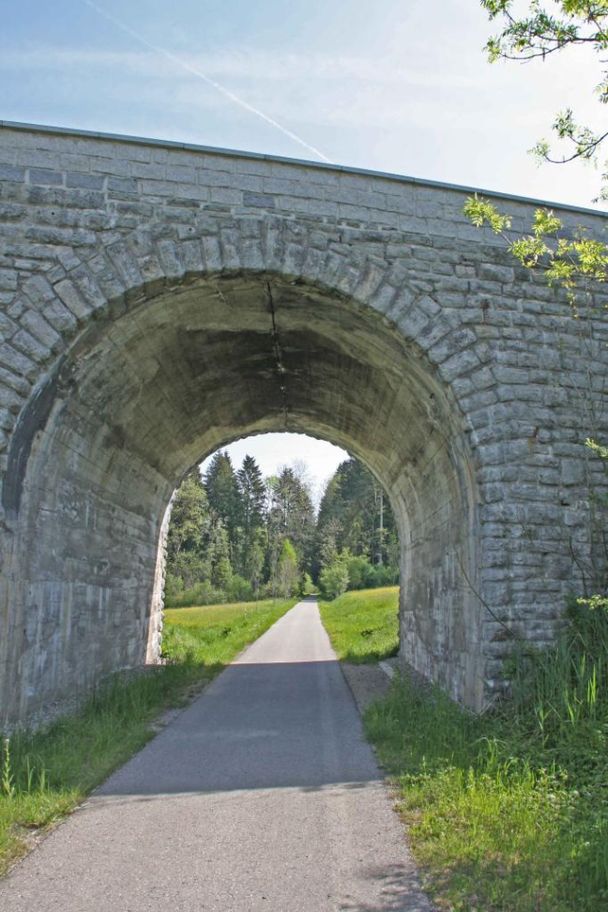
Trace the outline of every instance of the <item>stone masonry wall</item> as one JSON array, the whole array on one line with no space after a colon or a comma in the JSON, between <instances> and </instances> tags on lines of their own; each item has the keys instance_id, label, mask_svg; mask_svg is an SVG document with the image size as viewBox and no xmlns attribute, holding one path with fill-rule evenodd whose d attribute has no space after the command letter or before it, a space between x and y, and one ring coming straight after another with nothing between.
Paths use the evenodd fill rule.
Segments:
<instances>
[{"instance_id":1,"label":"stone masonry wall","mask_svg":"<svg viewBox=\"0 0 608 912\"><path fill-rule=\"evenodd\" d=\"M478 709L503 686L504 622L539 645L549 643L569 591L591 583L603 557L595 548L588 492L604 484L602 471L583 444L589 434L606 439L606 313L600 298L577 320L564 299L536 275L516 267L499 241L470 227L461 211L469 191L385 175L176 145L5 125L0 127L0 466L2 485L0 528L0 724L43 717L108 672L153 658L156 651L159 575L157 556L163 516L173 488L187 469L210 450L244 433L283 429L306 431L339 442L365 461L386 487L399 521L402 549L401 647L403 656L461 700ZM535 204L505 197L515 233L528 227ZM563 209L565 222L603 231L604 216Z\"/></svg>"}]
</instances>

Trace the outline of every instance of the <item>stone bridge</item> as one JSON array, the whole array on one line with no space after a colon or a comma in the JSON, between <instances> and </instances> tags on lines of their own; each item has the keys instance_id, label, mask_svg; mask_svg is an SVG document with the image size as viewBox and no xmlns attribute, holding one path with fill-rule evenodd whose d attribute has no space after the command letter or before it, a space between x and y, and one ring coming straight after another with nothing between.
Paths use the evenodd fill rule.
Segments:
<instances>
[{"instance_id":1,"label":"stone bridge","mask_svg":"<svg viewBox=\"0 0 608 912\"><path fill-rule=\"evenodd\" d=\"M401 652L420 672L440 682L453 697L479 710L500 688L512 630L538 644L549 643L568 592L592 578L595 558L589 491L602 477L583 442L588 434L605 435L606 313L599 307L575 319L566 300L536 275L515 266L500 240L471 228L461 211L470 190L390 175L195 146L4 123L0 124L0 466L2 482L0 617L0 725L49 717L113 670L156 660L159 648L163 570L163 534L170 495L186 471L208 453L239 436L270 431L301 431L343 445L367 465L385 487L397 517L402 550ZM516 231L529 225L535 202L502 197ZM557 207L567 223L603 231L603 215Z\"/></svg>"}]
</instances>

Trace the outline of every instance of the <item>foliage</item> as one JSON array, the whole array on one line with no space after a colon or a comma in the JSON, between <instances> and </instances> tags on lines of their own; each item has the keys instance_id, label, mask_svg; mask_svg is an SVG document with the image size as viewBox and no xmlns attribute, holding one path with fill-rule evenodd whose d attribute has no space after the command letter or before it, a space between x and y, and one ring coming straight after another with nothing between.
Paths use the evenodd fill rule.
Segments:
<instances>
[{"instance_id":1,"label":"foliage","mask_svg":"<svg viewBox=\"0 0 608 912\"><path fill-rule=\"evenodd\" d=\"M347 549L355 556L363 556L378 564L395 563L398 549L398 538L394 517L383 490L368 470L354 458L342 462L328 483L320 505L317 526L317 550L322 564L331 563L337 553Z\"/></svg>"},{"instance_id":2,"label":"foliage","mask_svg":"<svg viewBox=\"0 0 608 912\"><path fill-rule=\"evenodd\" d=\"M220 605L225 603L253 601L255 597L255 593L252 584L238 574L233 574L225 587L221 589L215 588L210 581L204 581L196 584L189 589L167 588L165 600L168 607L175 608L182 608L196 606Z\"/></svg>"},{"instance_id":3,"label":"foliage","mask_svg":"<svg viewBox=\"0 0 608 912\"><path fill-rule=\"evenodd\" d=\"M230 457L227 452L219 450L214 456L204 478L204 484L210 508L220 520L228 535L231 542L234 538L235 531L239 524L240 515L240 503L238 483Z\"/></svg>"},{"instance_id":4,"label":"foliage","mask_svg":"<svg viewBox=\"0 0 608 912\"><path fill-rule=\"evenodd\" d=\"M368 588L392 586L399 582L399 571L396 566L373 566L366 576L366 584Z\"/></svg>"},{"instance_id":5,"label":"foliage","mask_svg":"<svg viewBox=\"0 0 608 912\"><path fill-rule=\"evenodd\" d=\"M398 582L399 578L399 570L393 565L372 565L367 557L361 555L357 556L353 555L345 548L342 552L334 553L332 561L323 565L319 577L319 585L322 597L329 600L336 598L347 590L357 590L390 586Z\"/></svg>"},{"instance_id":6,"label":"foliage","mask_svg":"<svg viewBox=\"0 0 608 912\"><path fill-rule=\"evenodd\" d=\"M480 0L492 20L502 21L502 30L487 42L486 48L490 61L501 59L529 60L537 58L545 60L548 56L575 46L587 48L598 55L598 60L603 66L604 62L601 56L608 48L608 4L603 0L548 0L544 3L539 0L530 0L526 14L517 16L515 0ZM539 141L532 151L540 160L561 163L578 159L596 162L602 144L608 135L608 131L594 129L578 123L572 110L568 108L556 114L552 127L563 150L561 154L552 154L549 143L545 140ZM608 102L608 72L604 69L596 89L596 97L601 104ZM604 186L600 197L608 199L608 187ZM604 184L608 177L603 174Z\"/></svg>"},{"instance_id":7,"label":"foliage","mask_svg":"<svg viewBox=\"0 0 608 912\"><path fill-rule=\"evenodd\" d=\"M175 494L168 535L165 598L166 606L182 607L260 598L266 595L292 594L301 587L301 574L309 574L312 587L322 569L334 563L342 550L348 557L352 585L359 588L396 582L398 541L394 519L383 492L367 470L353 459L343 463L329 483L316 520L308 482L302 468L285 466L277 475L265 481L254 459L247 455L236 473L226 452L216 453L203 481L197 470L190 473ZM326 573L327 584L337 596L349 582L342 567Z\"/></svg>"},{"instance_id":8,"label":"foliage","mask_svg":"<svg viewBox=\"0 0 608 912\"><path fill-rule=\"evenodd\" d=\"M398 778L404 816L409 825L414 852L426 870L431 891L457 909L494 909L508 912L594 912L608 901L608 613L607 608L579 603L572 604L568 623L554 647L543 653L516 651L512 664L512 699L485 716L474 716L459 708L438 690L402 678L387 700L369 709L365 726L383 761Z\"/></svg>"},{"instance_id":9,"label":"foliage","mask_svg":"<svg viewBox=\"0 0 608 912\"><path fill-rule=\"evenodd\" d=\"M594 440L590 438L586 438L585 444L588 448L602 459L608 460L608 447L603 446L599 444Z\"/></svg>"},{"instance_id":10,"label":"foliage","mask_svg":"<svg viewBox=\"0 0 608 912\"><path fill-rule=\"evenodd\" d=\"M173 608L190 607L196 605L207 605L220 604L228 600L224 592L214 588L209 580L199 582L188 588L184 587L181 579L168 573L165 586L165 606Z\"/></svg>"},{"instance_id":11,"label":"foliage","mask_svg":"<svg viewBox=\"0 0 608 912\"><path fill-rule=\"evenodd\" d=\"M322 595L326 599L336 598L348 588L357 589L394 583L398 578L398 536L394 517L383 490L370 473L356 460L350 459L342 462L328 483L320 505L316 534L317 543L315 565Z\"/></svg>"},{"instance_id":12,"label":"foliage","mask_svg":"<svg viewBox=\"0 0 608 912\"><path fill-rule=\"evenodd\" d=\"M266 498L266 487L260 470L253 457L246 455L243 460L242 466L237 473L237 478L239 501L239 510L240 520L246 536L264 524Z\"/></svg>"},{"instance_id":13,"label":"foliage","mask_svg":"<svg viewBox=\"0 0 608 912\"><path fill-rule=\"evenodd\" d=\"M134 678L116 675L97 691L78 713L60 719L45 730L34 733L21 731L0 743L0 875L26 850L30 837L42 828L50 827L82 801L86 794L146 743L154 734L152 723L164 708L182 704L191 692L204 684L247 645L259 636L293 605L294 600L260 602L255 605L229 605L207 609L167 612L163 645L168 662Z\"/></svg>"},{"instance_id":14,"label":"foliage","mask_svg":"<svg viewBox=\"0 0 608 912\"><path fill-rule=\"evenodd\" d=\"M277 564L275 583L277 595L286 596L295 594L299 587L299 581L298 560L296 550L288 539L284 539L281 548L281 550Z\"/></svg>"},{"instance_id":15,"label":"foliage","mask_svg":"<svg viewBox=\"0 0 608 912\"><path fill-rule=\"evenodd\" d=\"M259 589L261 583L265 556L266 534L265 521L267 490L262 474L253 457L246 455L237 474L238 496L238 514L240 530L237 564L240 573L250 582L256 593Z\"/></svg>"},{"instance_id":16,"label":"foliage","mask_svg":"<svg viewBox=\"0 0 608 912\"><path fill-rule=\"evenodd\" d=\"M302 567L309 567L314 538L315 524L315 514L309 487L305 479L293 467L284 467L278 476L268 478L268 489L269 503L267 529L268 539L268 555L267 566L268 578L272 581L278 573L278 565L284 540L289 540L296 550Z\"/></svg>"},{"instance_id":17,"label":"foliage","mask_svg":"<svg viewBox=\"0 0 608 912\"><path fill-rule=\"evenodd\" d=\"M562 222L551 210L536 209L531 234L513 239L506 234L511 225L511 217L500 212L494 204L476 194L465 203L464 213L476 227L489 226L494 233L502 236L508 249L523 267L530 269L542 267L549 284L565 288L573 305L577 302L575 292L586 286L581 283L604 282L608 279L608 244L588 236L584 229L579 229L573 237L565 236Z\"/></svg>"},{"instance_id":18,"label":"foliage","mask_svg":"<svg viewBox=\"0 0 608 912\"><path fill-rule=\"evenodd\" d=\"M361 558L352 557L347 560L347 566L349 574L349 589L369 589L379 587L394 586L399 580L399 569L394 565L373 565L368 562L364 562Z\"/></svg>"},{"instance_id":19,"label":"foliage","mask_svg":"<svg viewBox=\"0 0 608 912\"><path fill-rule=\"evenodd\" d=\"M169 528L167 545L168 555L171 560L175 562L183 552L195 552L200 548L201 532L207 529L209 522L207 497L198 473L190 473L185 479L176 493L172 506L172 515L174 522Z\"/></svg>"},{"instance_id":20,"label":"foliage","mask_svg":"<svg viewBox=\"0 0 608 912\"><path fill-rule=\"evenodd\" d=\"M300 583L299 594L304 597L310 596L315 594L316 590L315 586L313 582L312 578L308 572L304 571L301 576Z\"/></svg>"},{"instance_id":21,"label":"foliage","mask_svg":"<svg viewBox=\"0 0 608 912\"><path fill-rule=\"evenodd\" d=\"M167 590L169 597L185 589L191 589L204 580L208 580L217 589L224 587L233 575L230 560L230 544L227 531L220 516L210 508L206 491L197 471L192 471L185 479L176 492L173 502L167 540Z\"/></svg>"},{"instance_id":22,"label":"foliage","mask_svg":"<svg viewBox=\"0 0 608 912\"><path fill-rule=\"evenodd\" d=\"M399 643L399 626L398 615L399 587L387 587L364 591L349 591L333 601L320 603L319 607L322 619L335 651L340 659L357 664L375 662L393 655L397 652Z\"/></svg>"},{"instance_id":23,"label":"foliage","mask_svg":"<svg viewBox=\"0 0 608 912\"><path fill-rule=\"evenodd\" d=\"M349 579L347 562L345 554L340 554L335 557L333 561L322 569L319 578L319 583L321 594L324 599L331 600L335 599L344 593L348 589Z\"/></svg>"},{"instance_id":24,"label":"foliage","mask_svg":"<svg viewBox=\"0 0 608 912\"><path fill-rule=\"evenodd\" d=\"M267 542L267 535L265 527L253 531L243 542L243 554L242 567L245 578L250 581L253 592L256 596L259 591L262 584Z\"/></svg>"},{"instance_id":25,"label":"foliage","mask_svg":"<svg viewBox=\"0 0 608 912\"><path fill-rule=\"evenodd\" d=\"M352 590L358 590L367 588L369 578L374 569L367 557L362 555L351 555L349 554L345 560L348 576L348 588Z\"/></svg>"}]
</instances>

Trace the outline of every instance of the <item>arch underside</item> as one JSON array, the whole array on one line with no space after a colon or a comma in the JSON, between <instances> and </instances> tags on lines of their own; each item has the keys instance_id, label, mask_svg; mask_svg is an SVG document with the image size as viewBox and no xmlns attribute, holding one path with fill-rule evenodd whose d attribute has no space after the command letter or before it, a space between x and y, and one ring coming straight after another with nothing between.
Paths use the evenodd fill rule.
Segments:
<instances>
[{"instance_id":1,"label":"arch underside","mask_svg":"<svg viewBox=\"0 0 608 912\"><path fill-rule=\"evenodd\" d=\"M153 659L158 647L159 581L157 558L162 519L173 489L189 468L220 445L249 434L285 430L320 436L348 449L373 471L390 497L399 528L402 554L401 653L422 673L438 680L457 698L475 708L484 700L479 608L463 577L476 580L476 499L470 458L460 413L421 352L376 313L330 291L267 273L247 273L233 276L199 276L134 306L128 313L92 323L74 343L47 388L44 416L16 459L8 488L16 516L10 585L12 593L6 680L25 680L22 691L9 691L8 718L27 718L46 713L50 704L82 691L106 673Z\"/></svg>"}]
</instances>

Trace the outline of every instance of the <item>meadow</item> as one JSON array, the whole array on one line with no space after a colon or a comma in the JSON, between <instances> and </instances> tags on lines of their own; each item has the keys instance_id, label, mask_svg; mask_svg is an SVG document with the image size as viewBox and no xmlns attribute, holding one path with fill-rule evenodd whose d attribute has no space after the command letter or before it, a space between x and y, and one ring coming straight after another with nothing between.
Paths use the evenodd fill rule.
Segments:
<instances>
[{"instance_id":1,"label":"meadow","mask_svg":"<svg viewBox=\"0 0 608 912\"><path fill-rule=\"evenodd\" d=\"M332 601L320 602L319 606L322 619L339 659L357 664L375 662L396 654L399 643L398 610L399 586L392 586L365 590L349 591Z\"/></svg>"}]
</instances>

